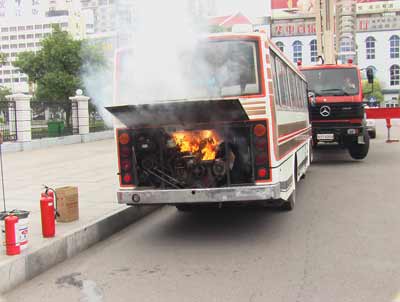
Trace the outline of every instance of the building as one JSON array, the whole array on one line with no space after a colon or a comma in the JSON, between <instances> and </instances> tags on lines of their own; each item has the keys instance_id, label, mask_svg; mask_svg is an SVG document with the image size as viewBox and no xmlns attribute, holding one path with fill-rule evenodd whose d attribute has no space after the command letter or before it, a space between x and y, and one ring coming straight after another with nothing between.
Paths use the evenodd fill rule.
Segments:
<instances>
[{"instance_id":1,"label":"building","mask_svg":"<svg viewBox=\"0 0 400 302\"><path fill-rule=\"evenodd\" d=\"M6 57L6 61L4 65L0 67L0 85L9 88L14 92L29 92L28 77L17 68L12 65L19 53L29 51L37 52L41 47L41 40L49 35L52 31L53 25L58 24L62 30L68 31L74 37L78 39L84 38L86 34L85 23L82 16L79 11L72 6L72 2L67 0L58 2L51 0L42 12L38 11L37 14L25 16L23 15L7 15L5 13L0 26L0 50Z\"/></svg>"},{"instance_id":2,"label":"building","mask_svg":"<svg viewBox=\"0 0 400 302\"><path fill-rule=\"evenodd\" d=\"M400 1L358 0L356 8L356 61L362 70L371 66L382 87L384 96L384 105L398 104L399 100L400 78ZM272 13L271 36L276 45L290 58L296 62L301 59L303 65L317 64L317 45L315 33L315 20L311 8L295 7L296 1L292 2L292 7L287 7L287 1L272 0ZM351 46L341 42L339 52L351 51ZM304 5L306 1L298 2Z\"/></svg>"},{"instance_id":3,"label":"building","mask_svg":"<svg viewBox=\"0 0 400 302\"><path fill-rule=\"evenodd\" d=\"M212 17L210 17L208 22L210 26L215 26L227 29L231 29L234 25L252 25L252 21L246 16L242 13L241 12L237 12L237 13L231 15Z\"/></svg>"},{"instance_id":4,"label":"building","mask_svg":"<svg viewBox=\"0 0 400 302\"><path fill-rule=\"evenodd\" d=\"M188 0L189 11L195 16L207 17L208 16L214 16L216 13L216 5L215 0Z\"/></svg>"},{"instance_id":5,"label":"building","mask_svg":"<svg viewBox=\"0 0 400 302\"><path fill-rule=\"evenodd\" d=\"M115 17L117 13L117 7L114 0L81 0L82 11L85 16L87 30L88 34L104 33L111 32L115 32L117 25L117 21Z\"/></svg>"}]
</instances>

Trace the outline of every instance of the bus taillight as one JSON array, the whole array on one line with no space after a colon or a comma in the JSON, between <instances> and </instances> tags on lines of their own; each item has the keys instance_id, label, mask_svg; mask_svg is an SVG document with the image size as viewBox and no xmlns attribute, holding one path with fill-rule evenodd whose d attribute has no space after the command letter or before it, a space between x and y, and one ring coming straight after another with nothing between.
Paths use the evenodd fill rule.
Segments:
<instances>
[{"instance_id":1,"label":"bus taillight","mask_svg":"<svg viewBox=\"0 0 400 302\"><path fill-rule=\"evenodd\" d=\"M266 178L267 174L267 169L265 168L260 168L259 170L258 168L257 174L258 178L262 179Z\"/></svg>"},{"instance_id":2,"label":"bus taillight","mask_svg":"<svg viewBox=\"0 0 400 302\"><path fill-rule=\"evenodd\" d=\"M133 171L133 165L132 158L133 160L132 145L132 139L130 133L126 130L118 130L117 134L118 142L118 159L120 179L120 184L123 186L130 186L134 184Z\"/></svg>"},{"instance_id":3,"label":"bus taillight","mask_svg":"<svg viewBox=\"0 0 400 302\"><path fill-rule=\"evenodd\" d=\"M130 135L127 133L123 133L119 135L119 143L122 145L127 145L130 141Z\"/></svg>"},{"instance_id":4,"label":"bus taillight","mask_svg":"<svg viewBox=\"0 0 400 302\"><path fill-rule=\"evenodd\" d=\"M267 128L265 122L258 122L254 124L253 131L253 152L254 156L253 165L255 173L255 180L264 180L269 177L268 172L268 168L269 164L268 159L268 145Z\"/></svg>"},{"instance_id":5,"label":"bus taillight","mask_svg":"<svg viewBox=\"0 0 400 302\"><path fill-rule=\"evenodd\" d=\"M255 135L255 136L260 137L261 137L265 136L266 132L266 128L265 125L261 124L257 124L254 128L253 131Z\"/></svg>"}]
</instances>

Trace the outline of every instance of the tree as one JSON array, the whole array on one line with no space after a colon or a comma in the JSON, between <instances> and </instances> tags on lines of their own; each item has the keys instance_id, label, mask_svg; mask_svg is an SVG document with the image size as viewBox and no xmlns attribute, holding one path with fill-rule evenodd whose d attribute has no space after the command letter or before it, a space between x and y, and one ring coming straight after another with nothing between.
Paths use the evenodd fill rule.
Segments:
<instances>
[{"instance_id":1,"label":"tree","mask_svg":"<svg viewBox=\"0 0 400 302\"><path fill-rule=\"evenodd\" d=\"M26 52L20 53L13 65L19 68L24 73L28 75L30 82L36 84L35 99L58 102L62 102L66 105L62 106L67 115L67 122L69 125L69 120L71 108L68 98L73 95L78 88L84 88L83 82L81 76L86 73L88 69L95 70L98 68L105 67L106 63L104 56L99 49L89 44L82 40L75 40L66 32L61 30L59 26L55 26L51 35L42 40L42 49L36 53L32 52Z\"/></svg>"},{"instance_id":2,"label":"tree","mask_svg":"<svg viewBox=\"0 0 400 302\"><path fill-rule=\"evenodd\" d=\"M11 90L8 88L0 86L0 102L2 101L6 101L5 95L6 96L11 94Z\"/></svg>"},{"instance_id":3,"label":"tree","mask_svg":"<svg viewBox=\"0 0 400 302\"><path fill-rule=\"evenodd\" d=\"M378 103L382 102L384 98L383 97L382 90L378 79L375 78L373 84L370 84L369 85L368 80L363 80L362 83L362 89L364 97L364 98L368 100L370 97L374 97L375 98L377 103Z\"/></svg>"},{"instance_id":4,"label":"tree","mask_svg":"<svg viewBox=\"0 0 400 302\"><path fill-rule=\"evenodd\" d=\"M0 52L0 67L5 64L6 60L6 55L5 54Z\"/></svg>"}]
</instances>

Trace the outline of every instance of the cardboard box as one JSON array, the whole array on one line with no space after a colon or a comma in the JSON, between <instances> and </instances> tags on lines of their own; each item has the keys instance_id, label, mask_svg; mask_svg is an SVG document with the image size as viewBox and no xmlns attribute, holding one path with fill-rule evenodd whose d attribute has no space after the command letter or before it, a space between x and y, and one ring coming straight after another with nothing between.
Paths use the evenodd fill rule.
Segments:
<instances>
[{"instance_id":1,"label":"cardboard box","mask_svg":"<svg viewBox=\"0 0 400 302\"><path fill-rule=\"evenodd\" d=\"M56 194L57 208L59 215L57 218L57 222L69 222L74 221L79 219L79 214L78 191L78 187L68 186L67 187L55 188Z\"/></svg>"}]
</instances>

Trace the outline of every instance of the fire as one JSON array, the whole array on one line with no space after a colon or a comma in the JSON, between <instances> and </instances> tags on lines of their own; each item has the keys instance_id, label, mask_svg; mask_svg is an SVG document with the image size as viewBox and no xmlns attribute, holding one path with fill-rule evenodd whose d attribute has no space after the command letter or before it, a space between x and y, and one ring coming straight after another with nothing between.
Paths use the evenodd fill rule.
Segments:
<instances>
[{"instance_id":1,"label":"fire","mask_svg":"<svg viewBox=\"0 0 400 302\"><path fill-rule=\"evenodd\" d=\"M179 131L172 134L175 143L179 148L180 152L189 152L195 155L197 155L203 160L214 160L216 156L217 148L220 142L220 138L216 132L212 130L201 130L199 131Z\"/></svg>"}]
</instances>

